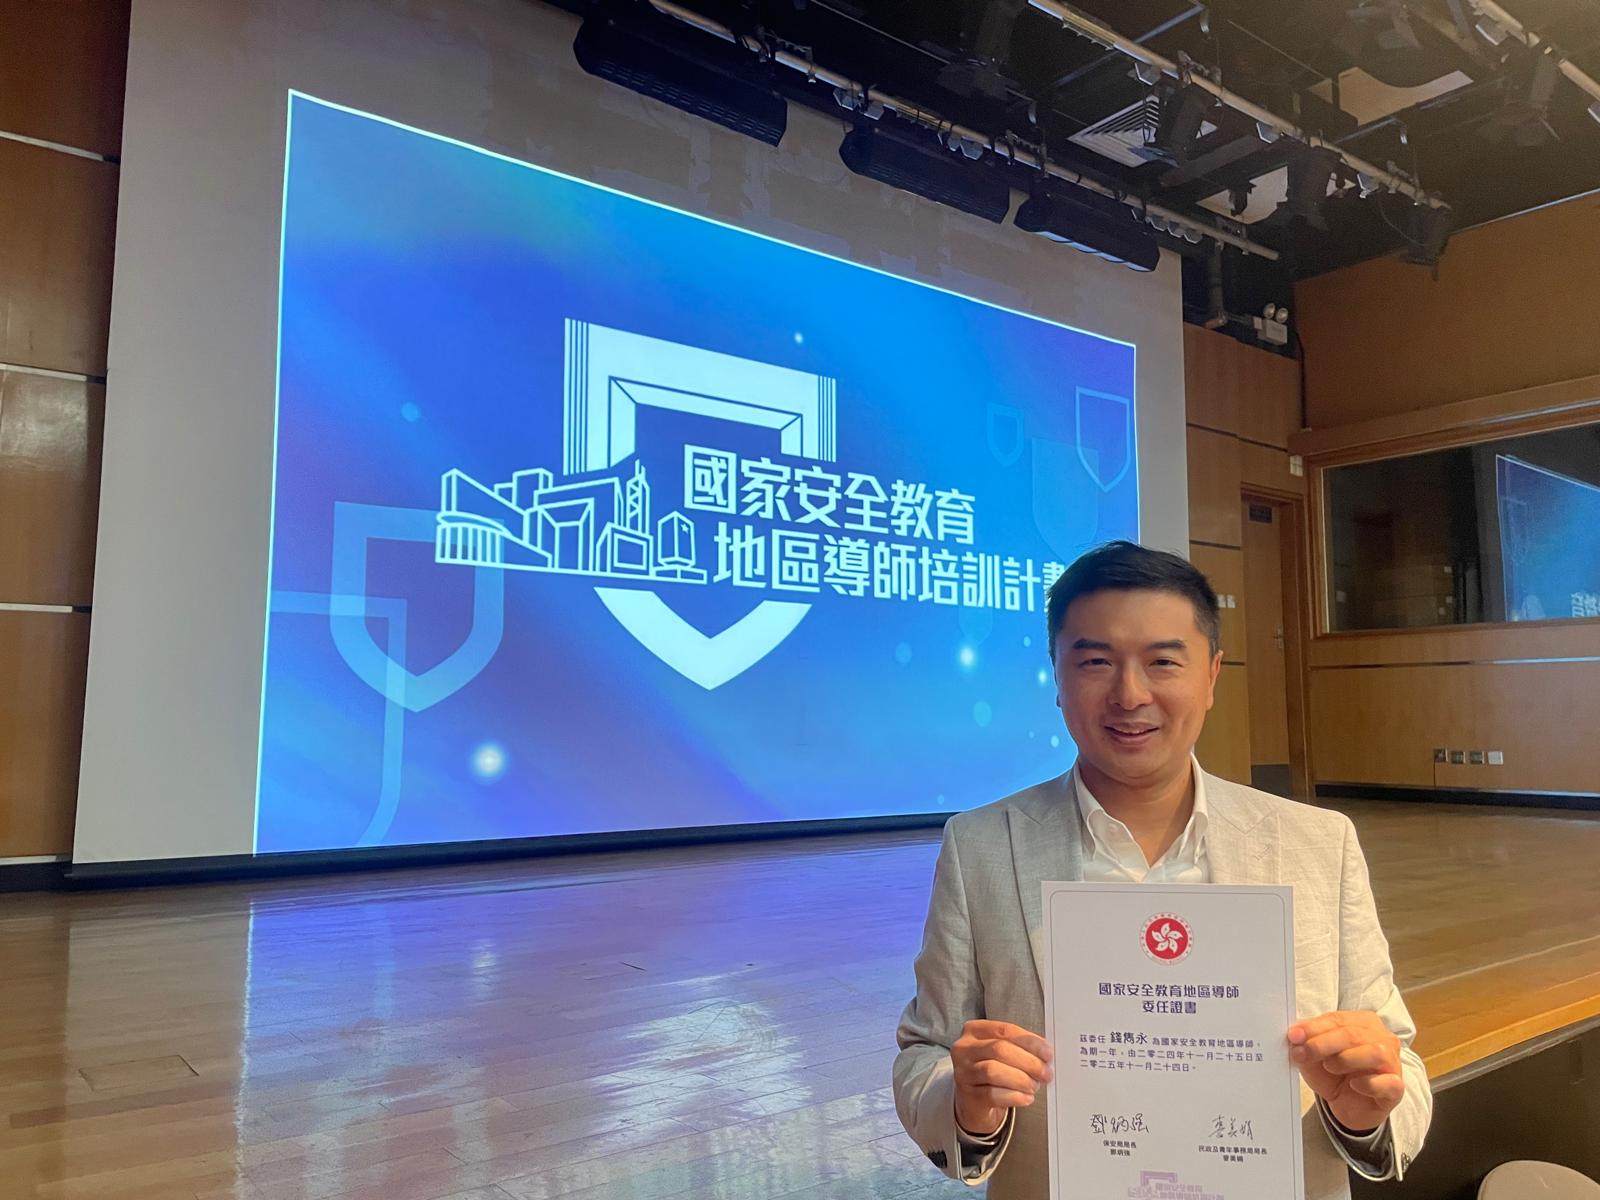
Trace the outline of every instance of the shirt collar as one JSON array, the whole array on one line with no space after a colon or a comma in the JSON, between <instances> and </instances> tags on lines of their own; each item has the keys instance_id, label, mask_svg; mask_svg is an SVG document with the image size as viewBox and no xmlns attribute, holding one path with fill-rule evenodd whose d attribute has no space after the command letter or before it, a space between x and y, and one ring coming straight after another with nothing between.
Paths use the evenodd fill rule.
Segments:
<instances>
[{"instance_id":1,"label":"shirt collar","mask_svg":"<svg viewBox=\"0 0 1600 1200\"><path fill-rule=\"evenodd\" d=\"M1092 794L1075 763L1071 773L1078 811L1093 847L1104 849L1103 835L1118 826L1127 834L1126 826L1109 814ZM1191 752L1191 764L1193 784L1193 809L1190 819L1183 832L1168 853L1169 858L1172 854L1196 849L1204 843L1209 820L1204 772Z\"/></svg>"}]
</instances>

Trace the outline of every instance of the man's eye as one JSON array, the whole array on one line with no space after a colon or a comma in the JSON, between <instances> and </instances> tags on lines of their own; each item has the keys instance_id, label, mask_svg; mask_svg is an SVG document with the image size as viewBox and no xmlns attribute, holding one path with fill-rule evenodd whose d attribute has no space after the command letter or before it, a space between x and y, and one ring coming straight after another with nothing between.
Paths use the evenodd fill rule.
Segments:
<instances>
[{"instance_id":1,"label":"man's eye","mask_svg":"<svg viewBox=\"0 0 1600 1200\"><path fill-rule=\"evenodd\" d=\"M1083 659L1079 665L1084 667L1109 665L1109 660L1102 658Z\"/></svg>"},{"instance_id":2,"label":"man's eye","mask_svg":"<svg viewBox=\"0 0 1600 1200\"><path fill-rule=\"evenodd\" d=\"M1156 659L1153 665L1160 667L1179 667L1182 665L1175 660L1168 658Z\"/></svg>"}]
</instances>

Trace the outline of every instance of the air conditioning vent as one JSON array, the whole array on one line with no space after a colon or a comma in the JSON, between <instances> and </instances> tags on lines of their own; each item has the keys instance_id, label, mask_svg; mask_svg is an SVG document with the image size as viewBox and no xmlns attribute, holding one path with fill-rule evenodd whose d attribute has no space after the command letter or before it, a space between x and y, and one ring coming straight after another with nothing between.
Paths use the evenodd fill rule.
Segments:
<instances>
[{"instance_id":1,"label":"air conditioning vent","mask_svg":"<svg viewBox=\"0 0 1600 1200\"><path fill-rule=\"evenodd\" d=\"M1103 156L1131 167L1138 167L1159 157L1152 145L1159 118L1160 104L1152 94L1082 130L1068 140Z\"/></svg>"}]
</instances>

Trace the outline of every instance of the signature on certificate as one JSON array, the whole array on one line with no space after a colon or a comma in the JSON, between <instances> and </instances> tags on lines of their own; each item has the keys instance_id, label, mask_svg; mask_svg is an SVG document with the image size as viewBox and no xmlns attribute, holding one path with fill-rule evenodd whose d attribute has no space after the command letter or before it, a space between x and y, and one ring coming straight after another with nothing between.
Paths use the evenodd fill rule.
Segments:
<instances>
[{"instance_id":1,"label":"signature on certificate","mask_svg":"<svg viewBox=\"0 0 1600 1200\"><path fill-rule=\"evenodd\" d=\"M1254 1141L1252 1120L1223 1115L1217 1115L1210 1125L1209 1139L1214 1140L1232 1139Z\"/></svg>"},{"instance_id":2,"label":"signature on certificate","mask_svg":"<svg viewBox=\"0 0 1600 1200\"><path fill-rule=\"evenodd\" d=\"M1130 1115L1112 1115L1097 1113L1091 1114L1089 1120L1090 1133L1095 1135L1141 1133L1152 1133L1141 1112Z\"/></svg>"}]
</instances>

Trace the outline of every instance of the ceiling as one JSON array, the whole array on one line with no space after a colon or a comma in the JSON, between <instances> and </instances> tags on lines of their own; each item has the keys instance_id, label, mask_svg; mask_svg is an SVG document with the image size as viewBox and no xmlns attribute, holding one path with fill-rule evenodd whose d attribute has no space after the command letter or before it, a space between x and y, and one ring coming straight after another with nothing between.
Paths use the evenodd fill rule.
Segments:
<instances>
[{"instance_id":1,"label":"ceiling","mask_svg":"<svg viewBox=\"0 0 1600 1200\"><path fill-rule=\"evenodd\" d=\"M1129 147L1151 136L1156 89L1136 76L1131 59L1081 37L1024 0L679 0L685 7L777 46L795 47L818 63L997 138L1009 136L1117 191L1228 226L1281 255L1276 264L1230 251L1230 274L1246 292L1284 293L1290 281L1405 248L1419 239L1412 200L1384 189L1362 199L1352 170L1337 174L1315 224L1278 207L1285 194L1286 165L1306 148L1288 138L1263 142L1250 118L1205 100L1200 134L1163 160ZM1447 204L1457 230L1600 187L1600 122L1585 111L1592 100L1514 36L1495 43L1475 30L1474 0L1220 0L1207 6L1179 0L1079 0L1077 10L1171 60L1187 59L1233 92L1378 166L1395 170ZM1504 0L1502 8L1593 77L1600 77L1600 0ZM776 90L841 116L829 87L769 65L765 69ZM1197 261L1209 256L1209 245L1163 237L1163 244ZM612 10L627 0L559 0L562 7L584 14L603 2Z\"/></svg>"}]
</instances>

